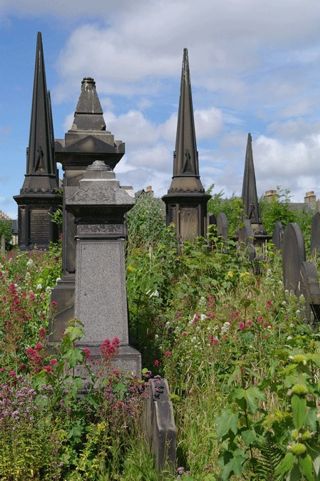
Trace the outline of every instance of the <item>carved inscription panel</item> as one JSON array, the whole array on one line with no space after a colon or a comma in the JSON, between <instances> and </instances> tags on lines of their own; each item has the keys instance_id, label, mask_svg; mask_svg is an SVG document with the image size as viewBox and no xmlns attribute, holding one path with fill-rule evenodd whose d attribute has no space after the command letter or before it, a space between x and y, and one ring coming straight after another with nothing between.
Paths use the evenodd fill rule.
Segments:
<instances>
[{"instance_id":1,"label":"carved inscription panel","mask_svg":"<svg viewBox=\"0 0 320 481\"><path fill-rule=\"evenodd\" d=\"M48 211L44 209L32 209L30 213L30 242L39 245L48 244L50 237L50 220Z\"/></svg>"}]
</instances>

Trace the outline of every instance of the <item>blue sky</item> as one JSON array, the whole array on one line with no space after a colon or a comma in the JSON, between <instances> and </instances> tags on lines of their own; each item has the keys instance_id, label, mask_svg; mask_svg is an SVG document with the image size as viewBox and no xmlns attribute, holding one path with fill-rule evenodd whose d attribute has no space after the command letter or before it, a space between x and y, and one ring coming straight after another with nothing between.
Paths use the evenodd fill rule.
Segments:
<instances>
[{"instance_id":1,"label":"blue sky","mask_svg":"<svg viewBox=\"0 0 320 481\"><path fill-rule=\"evenodd\" d=\"M17 209L12 196L19 193L25 170L25 151L28 141L36 37L37 31L42 31L48 86L52 95L55 136L60 139L69 127L78 97L82 76L94 76L104 110L107 127L117 138L126 142L126 155L116 168L122 184L132 185L136 190L151 184L158 195L163 195L170 184L179 94L182 53L184 47L189 48L189 54L201 177L205 187L215 183L214 192L222 190L228 195L240 193L247 133L252 132L258 190L260 194L279 185L290 190L295 200L301 201L306 191L313 190L320 196L320 4L317 0L196 0L90 0L49 1L45 0L0 0L0 63L2 75L0 94L0 209L15 217Z\"/></svg>"}]
</instances>

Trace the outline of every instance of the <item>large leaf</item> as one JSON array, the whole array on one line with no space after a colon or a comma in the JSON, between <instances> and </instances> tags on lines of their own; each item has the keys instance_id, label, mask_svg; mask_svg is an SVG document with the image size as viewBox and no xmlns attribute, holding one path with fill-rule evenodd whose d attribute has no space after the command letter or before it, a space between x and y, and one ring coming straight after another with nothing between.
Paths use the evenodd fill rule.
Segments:
<instances>
[{"instance_id":1,"label":"large leaf","mask_svg":"<svg viewBox=\"0 0 320 481\"><path fill-rule=\"evenodd\" d=\"M306 455L299 458L299 465L301 473L304 475L307 481L315 481L315 474L312 460L310 455Z\"/></svg>"},{"instance_id":2,"label":"large leaf","mask_svg":"<svg viewBox=\"0 0 320 481\"><path fill-rule=\"evenodd\" d=\"M221 416L218 417L216 421L216 429L218 438L221 438L225 436L229 431L230 429L235 435L237 434L238 414L233 413L230 409L227 409L222 412Z\"/></svg>"},{"instance_id":3,"label":"large leaf","mask_svg":"<svg viewBox=\"0 0 320 481\"><path fill-rule=\"evenodd\" d=\"M306 420L308 411L307 412L307 408L306 399L302 397L295 395L293 395L291 401L292 410L293 416L293 421L296 429L300 430L304 424Z\"/></svg>"},{"instance_id":4,"label":"large leaf","mask_svg":"<svg viewBox=\"0 0 320 481\"><path fill-rule=\"evenodd\" d=\"M226 481L230 479L230 475L233 473L235 475L241 475L243 468L243 464L245 460L244 456L240 454L238 454L233 457L223 468L221 475L223 481Z\"/></svg>"},{"instance_id":5,"label":"large leaf","mask_svg":"<svg viewBox=\"0 0 320 481\"><path fill-rule=\"evenodd\" d=\"M281 478L287 473L291 470L294 465L295 459L296 459L294 455L290 452L286 454L286 455L276 468L275 471L275 475L280 477Z\"/></svg>"}]
</instances>

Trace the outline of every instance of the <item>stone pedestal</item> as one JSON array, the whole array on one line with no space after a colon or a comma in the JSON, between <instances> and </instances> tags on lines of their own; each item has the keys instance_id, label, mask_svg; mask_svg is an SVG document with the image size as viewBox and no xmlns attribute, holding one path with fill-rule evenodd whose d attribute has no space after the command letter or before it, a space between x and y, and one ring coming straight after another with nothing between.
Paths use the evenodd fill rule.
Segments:
<instances>
[{"instance_id":1,"label":"stone pedestal","mask_svg":"<svg viewBox=\"0 0 320 481\"><path fill-rule=\"evenodd\" d=\"M125 267L125 249L126 227L124 223L124 214L133 206L134 201L120 185L112 171L101 161L95 161L87 170L78 187L65 187L65 193L64 204L67 212L74 216L76 227L76 252L74 314L84 325L85 334L79 345L83 347L88 347L93 358L100 356L99 347L104 340L118 337L120 341L120 350L113 364L122 369L139 374L141 370L141 357L139 352L129 346ZM57 328L61 329L59 322ZM57 336L54 332L53 338Z\"/></svg>"},{"instance_id":2,"label":"stone pedestal","mask_svg":"<svg viewBox=\"0 0 320 481\"><path fill-rule=\"evenodd\" d=\"M63 184L65 188L78 187L87 167L92 163L93 159L103 160L112 170L125 153L125 144L121 141L115 139L111 132L107 131L100 102L97 94L94 80L90 78L83 78L81 85L81 92L75 113L72 127L65 135L64 139L55 140L55 160L62 164L64 175ZM74 317L74 297L76 262L76 228L74 214L66 209L65 203L63 209L63 273L62 278L53 291L52 298L57 304L55 319L55 324L59 325L62 332L66 322Z\"/></svg>"}]
</instances>

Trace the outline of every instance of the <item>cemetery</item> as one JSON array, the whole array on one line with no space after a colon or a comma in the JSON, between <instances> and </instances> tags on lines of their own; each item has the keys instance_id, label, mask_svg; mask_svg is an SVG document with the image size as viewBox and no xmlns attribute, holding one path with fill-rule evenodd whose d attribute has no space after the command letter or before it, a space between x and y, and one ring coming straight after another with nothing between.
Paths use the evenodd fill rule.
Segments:
<instances>
[{"instance_id":1,"label":"cemetery","mask_svg":"<svg viewBox=\"0 0 320 481\"><path fill-rule=\"evenodd\" d=\"M315 201L305 208L290 206L289 198L280 191L258 199L252 136L248 134L244 164L242 196L225 199L203 187L196 139L188 53L184 48L172 179L168 179L168 192L159 200L150 188L135 195L131 187L121 186L114 169L125 153L125 143L108 130L94 78L83 77L72 126L63 139L55 139L50 96L47 86L41 33L38 32L30 132L25 173L21 172L21 191L14 196L18 209L18 246L11 246L12 226L7 218L0 219L1 250L0 261L0 481L183 481L298 480L315 481L320 479L320 341L319 332L320 310L319 260L320 244L320 214ZM63 166L63 182L58 178L57 161Z\"/></svg>"}]
</instances>

